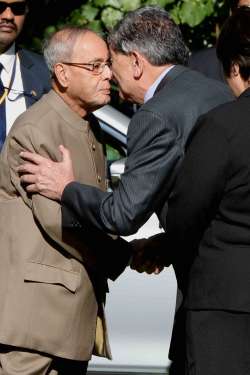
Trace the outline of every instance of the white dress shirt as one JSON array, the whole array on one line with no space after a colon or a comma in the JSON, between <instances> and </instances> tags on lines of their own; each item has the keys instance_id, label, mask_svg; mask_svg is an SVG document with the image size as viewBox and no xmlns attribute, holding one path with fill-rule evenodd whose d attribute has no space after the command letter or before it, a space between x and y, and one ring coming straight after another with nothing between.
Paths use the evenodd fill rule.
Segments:
<instances>
[{"instance_id":1,"label":"white dress shirt","mask_svg":"<svg viewBox=\"0 0 250 375\"><path fill-rule=\"evenodd\" d=\"M6 132L8 133L13 123L18 116L26 110L26 106L25 99L23 92L24 91L20 67L20 61L17 54L15 52L15 44L11 44L13 45L4 53L0 55L0 62L3 66L1 74L1 78L4 86L8 88L11 82L11 78L13 77L13 82L10 88L10 90L5 100L6 110ZM15 64L15 58L16 60L16 67Z\"/></svg>"}]
</instances>

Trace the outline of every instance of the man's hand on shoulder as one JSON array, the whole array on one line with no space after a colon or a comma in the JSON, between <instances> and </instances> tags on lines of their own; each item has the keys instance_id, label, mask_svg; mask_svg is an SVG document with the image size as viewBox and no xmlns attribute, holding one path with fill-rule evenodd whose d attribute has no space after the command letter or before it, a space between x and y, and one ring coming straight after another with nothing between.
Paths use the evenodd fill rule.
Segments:
<instances>
[{"instance_id":1,"label":"man's hand on shoulder","mask_svg":"<svg viewBox=\"0 0 250 375\"><path fill-rule=\"evenodd\" d=\"M17 170L20 175L20 179L22 184L26 185L26 191L30 193L38 193L54 200L61 200L61 197L66 185L75 180L73 170L72 162L69 150L60 144L59 149L62 155L62 162L54 162L51 160L35 153L24 151L20 153L20 157L25 161L24 164L20 165Z\"/></svg>"}]
</instances>

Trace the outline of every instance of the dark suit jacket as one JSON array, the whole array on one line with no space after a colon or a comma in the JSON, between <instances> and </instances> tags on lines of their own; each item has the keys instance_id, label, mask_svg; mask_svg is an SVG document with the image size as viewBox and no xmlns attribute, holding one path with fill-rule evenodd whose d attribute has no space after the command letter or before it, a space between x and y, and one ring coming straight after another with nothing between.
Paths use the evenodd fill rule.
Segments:
<instances>
[{"instance_id":1,"label":"dark suit jacket","mask_svg":"<svg viewBox=\"0 0 250 375\"><path fill-rule=\"evenodd\" d=\"M20 66L23 83L24 88L24 92L27 108L41 98L42 95L50 90L50 76L49 71L42 56L30 51L23 49L18 49L18 55L20 59Z\"/></svg>"},{"instance_id":2,"label":"dark suit jacket","mask_svg":"<svg viewBox=\"0 0 250 375\"><path fill-rule=\"evenodd\" d=\"M248 286L250 282L250 151L250 129L249 125L250 113L250 88L238 100L218 107L200 118L187 142L188 148L168 201L168 214L166 220L166 233L158 234L146 240L147 250L154 253L161 253L167 266L172 263L176 274L178 286L184 296L184 303L187 308L196 309L218 309L250 312L250 298ZM169 357L176 362L179 366L183 365L185 349L185 310L181 308L176 312Z\"/></svg>"},{"instance_id":3,"label":"dark suit jacket","mask_svg":"<svg viewBox=\"0 0 250 375\"><path fill-rule=\"evenodd\" d=\"M211 80L200 74L182 66L176 66L169 72L152 99L143 105L141 107L131 120L128 131L128 156L125 171L117 188L111 193L102 192L96 188L74 182L70 184L65 188L62 198L62 204L69 207L81 221L89 221L99 228L115 233L126 235L136 232L141 225L145 222L154 211L160 211L169 194L176 169L183 157L186 140L198 117L212 108L221 103L232 100L232 96L227 87L219 81Z\"/></svg>"},{"instance_id":4,"label":"dark suit jacket","mask_svg":"<svg viewBox=\"0 0 250 375\"><path fill-rule=\"evenodd\" d=\"M250 312L250 296L249 292L250 278L250 130L250 89L248 89L234 102L223 105L212 111L200 119L200 125L194 135L179 173L173 191L169 200L169 210L167 220L167 232L165 246L165 253L172 247L173 251L173 264L176 271L178 283L186 296L185 301L185 307L193 309L214 309Z\"/></svg>"},{"instance_id":5,"label":"dark suit jacket","mask_svg":"<svg viewBox=\"0 0 250 375\"><path fill-rule=\"evenodd\" d=\"M210 47L212 48L205 48L201 50L192 53L189 60L189 67L202 73L208 77L214 79L224 82L226 82L225 79L222 65L217 57L216 52L216 48L214 47Z\"/></svg>"},{"instance_id":6,"label":"dark suit jacket","mask_svg":"<svg viewBox=\"0 0 250 375\"><path fill-rule=\"evenodd\" d=\"M250 312L250 297L249 293L250 273L250 153L249 145L250 141L250 129L249 125L250 111L250 89L248 89L236 101L222 105L201 117L192 135L185 158L180 169L169 200L167 220L167 233L154 236L149 241L155 245L165 254L165 259L171 259L176 272L178 284L185 296L185 307L193 309L219 309Z\"/></svg>"}]
</instances>

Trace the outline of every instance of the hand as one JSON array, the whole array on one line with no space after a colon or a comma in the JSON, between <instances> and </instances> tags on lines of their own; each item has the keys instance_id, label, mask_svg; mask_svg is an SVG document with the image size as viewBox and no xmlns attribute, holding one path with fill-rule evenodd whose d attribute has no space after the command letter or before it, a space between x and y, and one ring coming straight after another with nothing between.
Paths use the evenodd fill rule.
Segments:
<instances>
[{"instance_id":1,"label":"hand","mask_svg":"<svg viewBox=\"0 0 250 375\"><path fill-rule=\"evenodd\" d=\"M140 273L147 272L145 273L150 274L154 273L156 275L160 274L164 268L164 265L160 264L161 263L160 259L156 257L154 260L150 259L145 259L145 256L142 254L136 254L132 259L131 263L130 264L131 269L135 270Z\"/></svg>"},{"instance_id":2,"label":"hand","mask_svg":"<svg viewBox=\"0 0 250 375\"><path fill-rule=\"evenodd\" d=\"M142 239L140 240L135 240L130 242L133 250L133 254L132 259L130 265L131 269L135 270L140 273L145 272L149 274L153 273L157 275L164 269L164 264L161 255L157 253L157 249L151 241L146 239Z\"/></svg>"},{"instance_id":3,"label":"hand","mask_svg":"<svg viewBox=\"0 0 250 375\"><path fill-rule=\"evenodd\" d=\"M69 150L60 144L59 149L62 155L62 162L54 162L51 160L34 153L24 151L19 154L21 158L30 162L22 164L18 167L17 172L21 175L20 179L22 183L26 184L26 191L32 193L38 193L54 200L61 200L62 193L67 184L75 180L73 172L72 162Z\"/></svg>"}]
</instances>

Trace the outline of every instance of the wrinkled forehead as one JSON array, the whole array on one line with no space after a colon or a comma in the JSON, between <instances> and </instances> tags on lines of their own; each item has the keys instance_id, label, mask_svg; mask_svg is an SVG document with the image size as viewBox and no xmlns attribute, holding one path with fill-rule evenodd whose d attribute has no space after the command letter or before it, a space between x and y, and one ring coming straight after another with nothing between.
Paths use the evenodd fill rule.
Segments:
<instances>
[{"instance_id":1,"label":"wrinkled forehead","mask_svg":"<svg viewBox=\"0 0 250 375\"><path fill-rule=\"evenodd\" d=\"M72 53L74 57L76 57L84 59L90 61L101 60L106 61L109 57L109 51L106 43L101 37L94 33L90 31L87 31L87 32L81 35L76 39L74 44Z\"/></svg>"}]
</instances>

